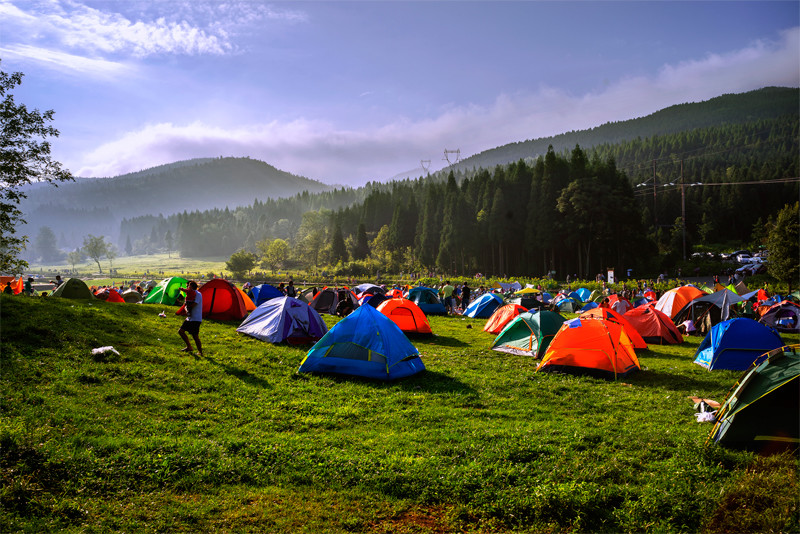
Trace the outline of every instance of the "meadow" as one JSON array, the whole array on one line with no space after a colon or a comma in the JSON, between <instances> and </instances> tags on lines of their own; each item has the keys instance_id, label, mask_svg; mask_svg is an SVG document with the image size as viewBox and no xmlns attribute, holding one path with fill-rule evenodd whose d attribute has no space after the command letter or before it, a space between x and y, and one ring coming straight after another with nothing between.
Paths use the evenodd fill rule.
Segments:
<instances>
[{"instance_id":1,"label":"meadow","mask_svg":"<svg viewBox=\"0 0 800 534\"><path fill-rule=\"evenodd\" d=\"M788 532L800 530L796 456L763 457L706 444L711 424L696 422L691 395L722 401L740 373L729 371L710 372L691 362L701 338L689 338L680 346L656 346L637 352L643 371L616 381L536 372L537 360L489 351L492 336L482 331L485 320L431 316L434 337L412 339L428 369L417 376L391 383L332 376L300 375L296 371L309 347L274 346L236 333L237 322L203 321L204 356L182 353L175 308L1 295L0 300L0 524L5 532L366 532L373 533L528 532ZM111 345L120 353L92 354L91 349ZM797 335L783 337L788 344L800 341ZM338 318L323 316L330 327Z\"/></svg>"}]
</instances>

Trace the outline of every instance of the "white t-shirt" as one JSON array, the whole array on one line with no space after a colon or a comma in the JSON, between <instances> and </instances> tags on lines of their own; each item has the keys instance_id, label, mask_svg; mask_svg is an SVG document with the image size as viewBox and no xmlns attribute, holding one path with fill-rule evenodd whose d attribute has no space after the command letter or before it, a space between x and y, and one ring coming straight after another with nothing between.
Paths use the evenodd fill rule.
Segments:
<instances>
[{"instance_id":1,"label":"white t-shirt","mask_svg":"<svg viewBox=\"0 0 800 534\"><path fill-rule=\"evenodd\" d=\"M195 296L195 306L192 307L191 311L188 312L187 319L189 321L202 322L202 310L203 306L202 299L202 295L200 291L196 291Z\"/></svg>"}]
</instances>

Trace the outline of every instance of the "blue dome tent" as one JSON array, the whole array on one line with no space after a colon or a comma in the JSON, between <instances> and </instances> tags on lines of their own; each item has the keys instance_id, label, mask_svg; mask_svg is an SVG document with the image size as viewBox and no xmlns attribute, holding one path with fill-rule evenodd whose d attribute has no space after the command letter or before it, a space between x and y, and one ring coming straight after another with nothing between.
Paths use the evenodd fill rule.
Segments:
<instances>
[{"instance_id":1,"label":"blue dome tent","mask_svg":"<svg viewBox=\"0 0 800 534\"><path fill-rule=\"evenodd\" d=\"M389 380L407 377L423 371L425 368L418 351L394 322L385 315L371 306L362 306L340 321L309 351L299 367L298 372L320 372Z\"/></svg>"},{"instance_id":2,"label":"blue dome tent","mask_svg":"<svg viewBox=\"0 0 800 534\"><path fill-rule=\"evenodd\" d=\"M784 342L776 331L769 327L748 318L737 318L721 322L713 326L700 345L696 353L694 362L710 370L722 369L743 371L748 369L759 357L776 348L784 346Z\"/></svg>"},{"instance_id":3,"label":"blue dome tent","mask_svg":"<svg viewBox=\"0 0 800 534\"><path fill-rule=\"evenodd\" d=\"M482 295L472 302L467 308L464 313L465 316L473 318L487 318L491 316L497 308L503 304L503 300L501 296L493 293L487 293Z\"/></svg>"}]
</instances>

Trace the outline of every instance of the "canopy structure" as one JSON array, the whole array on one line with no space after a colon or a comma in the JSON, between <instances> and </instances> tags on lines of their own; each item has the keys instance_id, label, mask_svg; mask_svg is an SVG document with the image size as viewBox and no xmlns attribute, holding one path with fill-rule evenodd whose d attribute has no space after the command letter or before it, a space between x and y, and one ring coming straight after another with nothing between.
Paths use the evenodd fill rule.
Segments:
<instances>
[{"instance_id":1,"label":"canopy structure","mask_svg":"<svg viewBox=\"0 0 800 534\"><path fill-rule=\"evenodd\" d=\"M318 313L306 303L295 298L285 296L266 301L252 312L238 327L237 331L263 341L274 343L286 342L290 344L299 344L316 342L328 332L327 326Z\"/></svg>"},{"instance_id":2,"label":"canopy structure","mask_svg":"<svg viewBox=\"0 0 800 534\"><path fill-rule=\"evenodd\" d=\"M778 333L771 328L748 318L737 318L722 322L714 326L701 343L696 352L694 362L710 370L725 369L742 371L748 369L759 357L772 350L784 345L783 341Z\"/></svg>"},{"instance_id":3,"label":"canopy structure","mask_svg":"<svg viewBox=\"0 0 800 534\"><path fill-rule=\"evenodd\" d=\"M495 339L491 347L492 350L518 355L540 357L545 351L565 320L560 314L549 311L541 311L536 313L526 312L521 313L506 326Z\"/></svg>"},{"instance_id":4,"label":"canopy structure","mask_svg":"<svg viewBox=\"0 0 800 534\"><path fill-rule=\"evenodd\" d=\"M614 379L625 376L640 369L640 365L634 351L633 345L622 326L617 323L593 317L571 319L564 323L556 334L536 371L561 372L573 374L584 374L598 377Z\"/></svg>"},{"instance_id":5,"label":"canopy structure","mask_svg":"<svg viewBox=\"0 0 800 534\"><path fill-rule=\"evenodd\" d=\"M179 277L170 277L159 282L150 292L144 300L144 304L157 304L174 305L180 293L180 288L187 288L188 282L186 279Z\"/></svg>"},{"instance_id":6,"label":"canopy structure","mask_svg":"<svg viewBox=\"0 0 800 534\"><path fill-rule=\"evenodd\" d=\"M391 380L410 376L423 371L425 367L417 350L394 322L371 306L362 306L336 324L308 353L302 362L298 372L314 372L339 374L386 380Z\"/></svg>"},{"instance_id":7,"label":"canopy structure","mask_svg":"<svg viewBox=\"0 0 800 534\"><path fill-rule=\"evenodd\" d=\"M486 332L496 335L500 333L505 327L505 326L521 313L528 311L525 307L517 304L505 304L496 309L494 313L489 317L486 324L483 329Z\"/></svg>"},{"instance_id":8,"label":"canopy structure","mask_svg":"<svg viewBox=\"0 0 800 534\"><path fill-rule=\"evenodd\" d=\"M390 298L382 302L378 305L377 310L385 315L395 323L405 334L433 334L428 320L426 316L418 306L411 301L403 298Z\"/></svg>"},{"instance_id":9,"label":"canopy structure","mask_svg":"<svg viewBox=\"0 0 800 534\"><path fill-rule=\"evenodd\" d=\"M800 345L779 347L757 359L757 363L747 370L736 383L716 415L716 422L708 438L721 445L732 448L756 451L762 454L778 453L787 450L797 450L800 445Z\"/></svg>"}]
</instances>

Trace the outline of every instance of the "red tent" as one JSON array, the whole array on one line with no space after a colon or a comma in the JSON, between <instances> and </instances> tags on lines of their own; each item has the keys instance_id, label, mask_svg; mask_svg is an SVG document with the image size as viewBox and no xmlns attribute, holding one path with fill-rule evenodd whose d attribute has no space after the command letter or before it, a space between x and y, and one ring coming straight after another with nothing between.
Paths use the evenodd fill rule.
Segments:
<instances>
[{"instance_id":1,"label":"red tent","mask_svg":"<svg viewBox=\"0 0 800 534\"><path fill-rule=\"evenodd\" d=\"M402 298L391 298L381 303L376 309L385 315L395 323L403 333L422 334L433 334L428 319L422 310L412 301Z\"/></svg>"},{"instance_id":2,"label":"red tent","mask_svg":"<svg viewBox=\"0 0 800 534\"><path fill-rule=\"evenodd\" d=\"M521 313L528 311L526 308L517 304L507 304L500 307L489 317L483 330L495 335L499 334L505 327L505 326Z\"/></svg>"},{"instance_id":3,"label":"red tent","mask_svg":"<svg viewBox=\"0 0 800 534\"><path fill-rule=\"evenodd\" d=\"M650 306L641 306L628 311L624 317L638 332L647 343L660 344L678 344L683 342L683 338L677 328L669 317L664 313Z\"/></svg>"},{"instance_id":4,"label":"red tent","mask_svg":"<svg viewBox=\"0 0 800 534\"><path fill-rule=\"evenodd\" d=\"M209 281L198 289L202 296L203 317L218 320L236 320L241 321L247 314L246 306L239 290L230 282L224 279L219 278Z\"/></svg>"}]
</instances>

